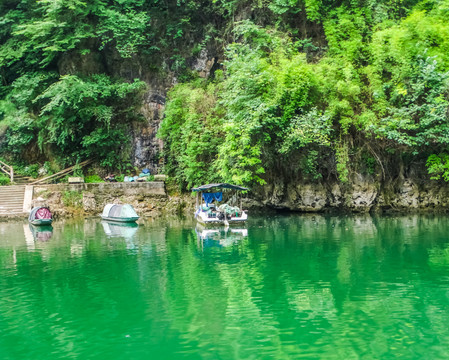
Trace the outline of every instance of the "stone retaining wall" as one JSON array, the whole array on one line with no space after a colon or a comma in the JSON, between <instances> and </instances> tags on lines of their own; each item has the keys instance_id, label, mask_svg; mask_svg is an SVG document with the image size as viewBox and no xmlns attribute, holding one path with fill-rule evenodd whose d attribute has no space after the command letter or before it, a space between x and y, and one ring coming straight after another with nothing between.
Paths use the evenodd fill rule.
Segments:
<instances>
[{"instance_id":1,"label":"stone retaining wall","mask_svg":"<svg viewBox=\"0 0 449 360\"><path fill-rule=\"evenodd\" d=\"M80 214L91 215L97 215L101 213L105 205L109 203L125 204L125 203L133 205L137 213L142 216L149 216L156 215L164 211L166 203L168 199L164 182L154 181L155 182L133 183L104 183L35 185L33 191L33 206L49 206L55 216L67 216Z\"/></svg>"}]
</instances>

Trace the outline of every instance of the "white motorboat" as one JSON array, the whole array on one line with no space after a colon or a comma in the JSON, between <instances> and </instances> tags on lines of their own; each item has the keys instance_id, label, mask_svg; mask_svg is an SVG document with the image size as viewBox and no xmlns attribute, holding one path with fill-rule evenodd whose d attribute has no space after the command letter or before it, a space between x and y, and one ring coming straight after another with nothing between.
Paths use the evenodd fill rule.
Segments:
<instances>
[{"instance_id":1,"label":"white motorboat","mask_svg":"<svg viewBox=\"0 0 449 360\"><path fill-rule=\"evenodd\" d=\"M250 189L236 185L224 183L219 183L215 184L206 184L192 189L192 191L197 193L195 217L198 222L205 225L224 225L226 226L239 223L243 223L248 220L247 210L242 210L242 198L238 196L240 191L247 191ZM223 190L230 190L225 193L224 195ZM226 202L222 201L225 197Z\"/></svg>"}]
</instances>

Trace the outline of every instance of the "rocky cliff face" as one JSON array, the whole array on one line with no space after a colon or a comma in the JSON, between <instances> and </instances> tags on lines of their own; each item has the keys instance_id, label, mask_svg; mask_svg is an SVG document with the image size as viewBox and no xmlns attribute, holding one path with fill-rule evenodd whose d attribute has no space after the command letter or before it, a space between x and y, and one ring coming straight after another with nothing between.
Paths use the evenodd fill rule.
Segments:
<instances>
[{"instance_id":1,"label":"rocky cliff face","mask_svg":"<svg viewBox=\"0 0 449 360\"><path fill-rule=\"evenodd\" d=\"M149 168L152 174L156 174L160 172L163 162L161 155L163 148L163 144L161 140L156 137L158 131L162 120L165 107L167 93L178 81L175 73L170 71L165 71L163 74L149 70L142 70L150 68L149 64L143 65L141 60L138 59L134 62L130 62L124 66L122 62L117 62L117 65L110 65L113 70L126 79L132 80L136 75L147 83L148 90L144 96L141 112L145 119L144 123L135 123L132 135L132 159L133 165L141 168L145 167ZM187 59L192 71L197 72L200 77L207 78L218 65L218 59L213 52L209 52L204 48L197 56Z\"/></svg>"},{"instance_id":2,"label":"rocky cliff face","mask_svg":"<svg viewBox=\"0 0 449 360\"><path fill-rule=\"evenodd\" d=\"M147 89L144 95L140 112L145 121L133 124L133 129L130 135L132 148L130 156L132 164L139 168L148 167L153 175L159 173L163 162L161 155L163 144L156 136L163 117L167 93L178 81L176 72L171 70L171 59L154 59L137 56L125 59L112 49L102 52L92 50L89 54L82 55L78 52L69 52L64 54L58 62L58 70L60 75L73 74L93 75L99 73L104 73L130 81L137 79L144 81L147 85ZM219 65L219 59L217 55L221 52L214 48L208 49L204 48L197 55L186 58L185 62L191 71L196 72L200 77L208 78ZM92 49L98 48L98 44L89 44Z\"/></svg>"},{"instance_id":3,"label":"rocky cliff face","mask_svg":"<svg viewBox=\"0 0 449 360\"><path fill-rule=\"evenodd\" d=\"M266 186L256 189L253 193L252 199L247 201L247 206L254 208L261 208L266 207L283 210L290 210L304 212L348 211L355 212L386 211L449 211L449 188L446 184L435 181L427 181L423 182L415 178L399 178L393 181L383 183L375 180L371 177L365 177L361 175L353 176L352 183L343 185L339 183L315 183L274 181Z\"/></svg>"}]
</instances>

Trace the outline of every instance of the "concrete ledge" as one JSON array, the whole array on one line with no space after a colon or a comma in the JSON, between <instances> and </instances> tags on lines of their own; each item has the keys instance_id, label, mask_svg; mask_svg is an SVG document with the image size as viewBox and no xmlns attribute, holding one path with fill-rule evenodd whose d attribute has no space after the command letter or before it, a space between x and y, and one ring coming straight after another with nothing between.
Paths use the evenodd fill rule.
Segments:
<instances>
[{"instance_id":1,"label":"concrete ledge","mask_svg":"<svg viewBox=\"0 0 449 360\"><path fill-rule=\"evenodd\" d=\"M32 208L33 192L33 187L32 185L28 185L26 186L25 187L24 199L23 204L23 212L29 213L30 212Z\"/></svg>"},{"instance_id":2,"label":"concrete ledge","mask_svg":"<svg viewBox=\"0 0 449 360\"><path fill-rule=\"evenodd\" d=\"M154 175L154 180L157 181L165 181L169 178L165 175L163 174L158 174Z\"/></svg>"},{"instance_id":3,"label":"concrete ledge","mask_svg":"<svg viewBox=\"0 0 449 360\"><path fill-rule=\"evenodd\" d=\"M84 178L82 177L69 177L68 179L68 183L70 184L79 183L84 183Z\"/></svg>"},{"instance_id":4,"label":"concrete ledge","mask_svg":"<svg viewBox=\"0 0 449 360\"><path fill-rule=\"evenodd\" d=\"M30 213L26 212L20 213L21 212L8 213L0 212L0 222L3 222L13 220L24 220L28 218L29 214Z\"/></svg>"},{"instance_id":5,"label":"concrete ledge","mask_svg":"<svg viewBox=\"0 0 449 360\"><path fill-rule=\"evenodd\" d=\"M51 184L35 185L34 192L37 193L44 191L74 191L98 193L110 193L114 194L118 192L127 195L132 195L141 194L159 196L166 196L165 183L161 181L154 181L152 182L147 182L141 183L137 182L97 183L64 184Z\"/></svg>"}]
</instances>

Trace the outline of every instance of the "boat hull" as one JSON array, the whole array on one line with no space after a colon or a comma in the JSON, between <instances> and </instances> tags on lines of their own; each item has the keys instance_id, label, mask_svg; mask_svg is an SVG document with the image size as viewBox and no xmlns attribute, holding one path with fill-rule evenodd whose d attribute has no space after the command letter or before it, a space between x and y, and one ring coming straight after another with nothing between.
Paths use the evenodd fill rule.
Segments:
<instances>
[{"instance_id":1,"label":"boat hull","mask_svg":"<svg viewBox=\"0 0 449 360\"><path fill-rule=\"evenodd\" d=\"M247 220L247 215L244 211L240 217L233 217L225 219L219 219L216 217L208 217L207 213L203 212L199 212L196 216L196 218L197 222L203 225L210 226L229 226L233 225L242 224L246 222Z\"/></svg>"},{"instance_id":2,"label":"boat hull","mask_svg":"<svg viewBox=\"0 0 449 360\"><path fill-rule=\"evenodd\" d=\"M49 225L51 224L53 220L51 219L33 219L35 220L30 220L30 224L37 226L42 226Z\"/></svg>"},{"instance_id":3,"label":"boat hull","mask_svg":"<svg viewBox=\"0 0 449 360\"><path fill-rule=\"evenodd\" d=\"M140 218L138 217L128 217L118 218L101 216L102 219L107 221L121 223L129 223L137 221Z\"/></svg>"},{"instance_id":4,"label":"boat hull","mask_svg":"<svg viewBox=\"0 0 449 360\"><path fill-rule=\"evenodd\" d=\"M226 225L226 222L223 220L206 220L199 218L197 218L197 222L201 224L208 225ZM241 224L246 222L246 218L245 220L241 219L243 220L227 220L227 222L229 225L236 224Z\"/></svg>"}]
</instances>

